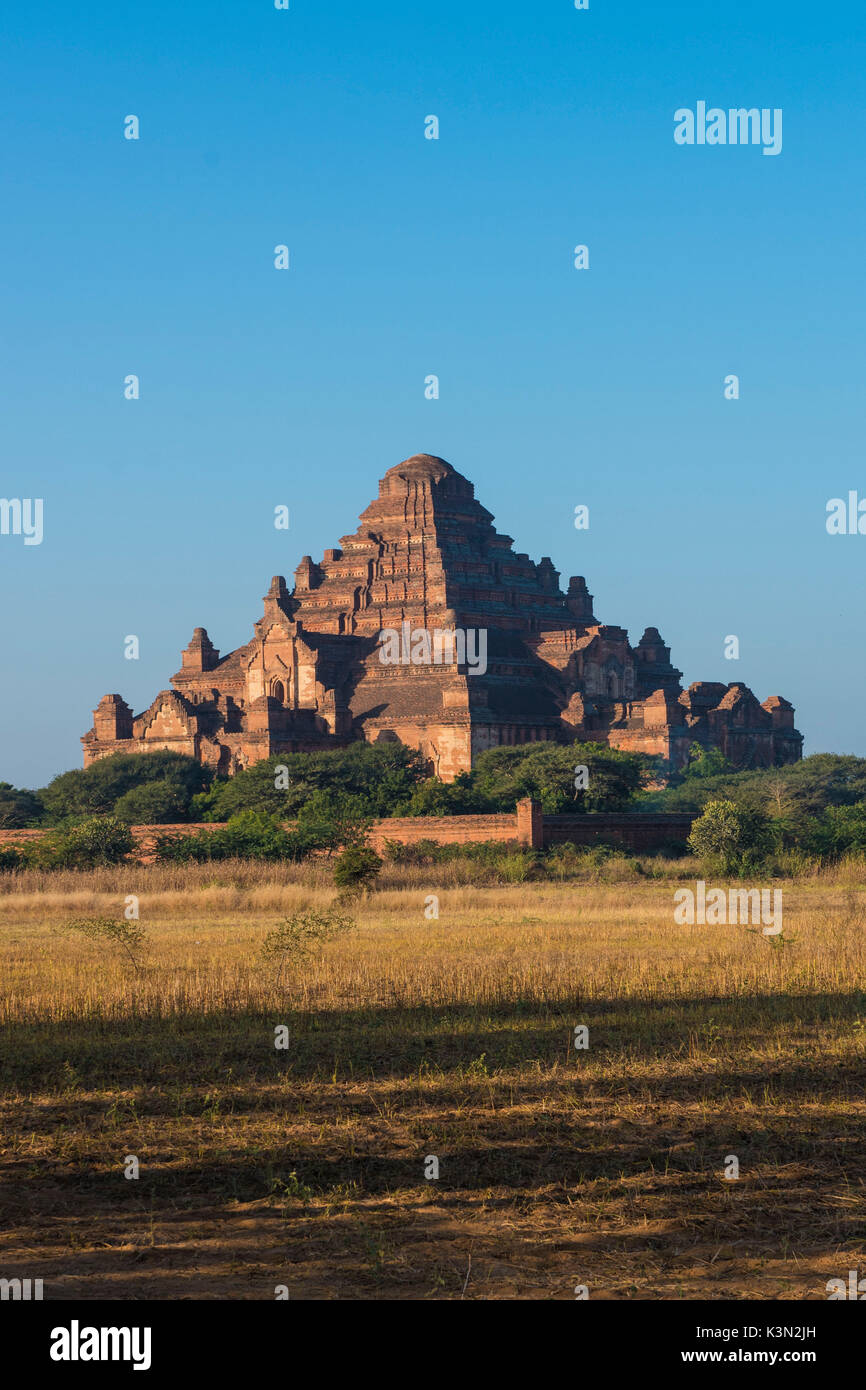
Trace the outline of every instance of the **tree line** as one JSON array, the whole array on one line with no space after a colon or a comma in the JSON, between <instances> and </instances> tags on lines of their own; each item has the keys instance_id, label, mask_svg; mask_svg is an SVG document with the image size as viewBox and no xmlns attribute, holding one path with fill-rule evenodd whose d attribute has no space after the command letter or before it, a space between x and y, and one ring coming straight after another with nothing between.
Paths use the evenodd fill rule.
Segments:
<instances>
[{"instance_id":1,"label":"tree line","mask_svg":"<svg viewBox=\"0 0 866 1390\"><path fill-rule=\"evenodd\" d=\"M224 779L190 757L165 751L134 755L118 754L56 777L36 792L0 782L0 828L41 828L49 833L25 847L0 851L1 868L82 866L118 861L132 850L131 825L212 822L216 829L160 842L159 857L177 860L227 858L300 859L314 851L361 845L371 821L396 816L434 816L512 812L522 797L536 798L545 813L621 811L692 811L700 820L693 831L692 848L708 853L715 842L730 872L793 851L823 862L866 851L866 759L820 753L784 768L734 771L718 751L693 747L688 766L679 773L646 756L619 752L601 744L536 744L491 749L480 755L474 768L448 784L430 777L418 753L398 743L356 743L342 750L276 755Z\"/></svg>"}]
</instances>

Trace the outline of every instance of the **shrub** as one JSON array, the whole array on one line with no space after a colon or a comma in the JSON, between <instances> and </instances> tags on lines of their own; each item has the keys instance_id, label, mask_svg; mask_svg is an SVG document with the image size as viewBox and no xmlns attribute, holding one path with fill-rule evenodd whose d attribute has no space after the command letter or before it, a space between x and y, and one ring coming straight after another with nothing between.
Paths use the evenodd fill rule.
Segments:
<instances>
[{"instance_id":1,"label":"shrub","mask_svg":"<svg viewBox=\"0 0 866 1390\"><path fill-rule=\"evenodd\" d=\"M12 872L21 866L23 861L22 853L14 847L4 849L0 849L0 872Z\"/></svg>"},{"instance_id":2,"label":"shrub","mask_svg":"<svg viewBox=\"0 0 866 1390\"><path fill-rule=\"evenodd\" d=\"M233 815L226 824L212 831L200 830L192 834L173 837L162 836L157 838L156 853L158 860L173 862L205 862L230 858L243 858L265 861L288 859L297 861L303 858L311 847L303 835L287 831L275 817L260 811L246 810Z\"/></svg>"},{"instance_id":3,"label":"shrub","mask_svg":"<svg viewBox=\"0 0 866 1390\"><path fill-rule=\"evenodd\" d=\"M668 859L682 859L689 853L689 846L685 841L678 839L667 839L662 841L653 849L644 852L652 857Z\"/></svg>"},{"instance_id":4,"label":"shrub","mask_svg":"<svg viewBox=\"0 0 866 1390\"><path fill-rule=\"evenodd\" d=\"M337 887L344 890L365 889L369 887L381 871L383 861L376 852L366 845L349 845L337 858L334 867L334 882Z\"/></svg>"},{"instance_id":5,"label":"shrub","mask_svg":"<svg viewBox=\"0 0 866 1390\"><path fill-rule=\"evenodd\" d=\"M515 853L497 855L492 866L500 877L507 883L520 883L532 880L537 877L542 866L541 856L532 851L519 851Z\"/></svg>"},{"instance_id":6,"label":"shrub","mask_svg":"<svg viewBox=\"0 0 866 1390\"><path fill-rule=\"evenodd\" d=\"M309 957L314 950L354 928L355 921L338 907L334 906L323 912L314 910L295 914L284 920L277 928L266 935L261 950L262 959L275 967L277 983L281 980L285 967L293 962Z\"/></svg>"},{"instance_id":7,"label":"shrub","mask_svg":"<svg viewBox=\"0 0 866 1390\"><path fill-rule=\"evenodd\" d=\"M699 818L693 822L688 844L698 856L714 867L719 866L724 873L734 873L759 862L770 847L769 822L760 811L739 805L729 800L710 801Z\"/></svg>"},{"instance_id":8,"label":"shrub","mask_svg":"<svg viewBox=\"0 0 866 1390\"><path fill-rule=\"evenodd\" d=\"M134 847L134 841L128 826L113 816L94 816L49 832L40 840L29 843L23 847L22 855L25 863L38 868L87 868L123 862Z\"/></svg>"},{"instance_id":9,"label":"shrub","mask_svg":"<svg viewBox=\"0 0 866 1390\"><path fill-rule=\"evenodd\" d=\"M96 943L119 947L128 962L135 970L139 970L139 959L145 940L144 930L137 921L118 920L102 917L86 917L74 919L64 925L64 930L78 932Z\"/></svg>"}]
</instances>

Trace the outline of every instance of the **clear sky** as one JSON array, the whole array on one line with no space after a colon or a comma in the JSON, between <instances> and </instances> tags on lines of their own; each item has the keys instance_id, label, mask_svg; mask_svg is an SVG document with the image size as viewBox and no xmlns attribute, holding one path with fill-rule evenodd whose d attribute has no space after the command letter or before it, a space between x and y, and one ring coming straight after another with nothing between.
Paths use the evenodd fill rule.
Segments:
<instances>
[{"instance_id":1,"label":"clear sky","mask_svg":"<svg viewBox=\"0 0 866 1390\"><path fill-rule=\"evenodd\" d=\"M45 499L42 545L0 535L2 678L0 779L34 787L81 761L79 742L103 693L119 691L138 714L167 683L196 624L225 652L249 639L270 579L351 532L385 469L417 451L442 455L466 476L517 548L587 579L600 620L627 627L635 642L648 624L659 627L686 679L744 680L760 698L781 693L794 702L807 751L865 752L863 579L866 536L828 536L826 502L866 488L864 457L864 23L861 5L743 0L720 4L552 0L292 1L117 3L7 5L0 35L2 147L2 496ZM782 109L783 151L772 158L756 146L677 146L673 112L698 105ZM590 529L574 530L577 503L590 506ZM276 505L290 507L290 530L274 530ZM589 270L574 269L574 245L589 246ZM123 398L127 375L140 377L140 400ZM124 659L124 637L139 637L140 660ZM273 268L278 244L290 247L290 270ZM139 117L140 139L124 139L124 117ZM439 400L424 399L427 375L440 377ZM739 637L740 660L725 660L724 639ZM739 376L740 399L724 399L727 375ZM426 116L439 117L439 140L424 139Z\"/></svg>"}]
</instances>

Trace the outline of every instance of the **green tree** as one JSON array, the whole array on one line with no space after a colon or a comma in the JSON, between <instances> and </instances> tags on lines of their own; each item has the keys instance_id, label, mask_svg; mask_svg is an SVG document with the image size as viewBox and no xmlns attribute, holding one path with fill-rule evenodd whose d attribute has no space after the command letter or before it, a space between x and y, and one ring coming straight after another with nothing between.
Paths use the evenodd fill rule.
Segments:
<instances>
[{"instance_id":1,"label":"green tree","mask_svg":"<svg viewBox=\"0 0 866 1390\"><path fill-rule=\"evenodd\" d=\"M23 789L16 788L7 782L0 782L0 829L15 829L34 825L42 815L43 807L38 793Z\"/></svg>"},{"instance_id":2,"label":"green tree","mask_svg":"<svg viewBox=\"0 0 866 1390\"><path fill-rule=\"evenodd\" d=\"M97 760L85 769L74 770L61 774L40 792L47 819L56 825L69 818L102 814L114 814L118 802L133 789L151 783L167 783L178 790L184 801L185 810L180 819L187 820L193 797L207 788L212 780L212 771L193 758L166 750L157 750L143 754L117 754Z\"/></svg>"},{"instance_id":3,"label":"green tree","mask_svg":"<svg viewBox=\"0 0 866 1390\"><path fill-rule=\"evenodd\" d=\"M190 796L188 790L179 782L173 779L159 782L148 782L132 788L115 802L114 813L118 818L131 825L185 823L190 817Z\"/></svg>"},{"instance_id":4,"label":"green tree","mask_svg":"<svg viewBox=\"0 0 866 1390\"><path fill-rule=\"evenodd\" d=\"M443 782L437 778L429 778L418 784L402 813L407 816L437 816L482 813L490 808L482 794L474 787L471 774L461 773L450 783Z\"/></svg>"},{"instance_id":5,"label":"green tree","mask_svg":"<svg viewBox=\"0 0 866 1390\"><path fill-rule=\"evenodd\" d=\"M850 806L833 806L825 808L820 817L816 817L799 822L793 831L788 830L788 837L791 843L824 859L835 859L846 853L866 853L866 801Z\"/></svg>"},{"instance_id":6,"label":"green tree","mask_svg":"<svg viewBox=\"0 0 866 1390\"><path fill-rule=\"evenodd\" d=\"M719 800L708 803L700 817L693 823L688 844L699 857L714 867L718 865L724 873L734 873L752 864L757 864L769 847L770 840L768 819L760 812L738 805L729 800Z\"/></svg>"},{"instance_id":7,"label":"green tree","mask_svg":"<svg viewBox=\"0 0 866 1390\"><path fill-rule=\"evenodd\" d=\"M651 760L639 755L625 753L596 743L576 743L565 745L542 742L522 746L493 748L481 754L471 774L472 787L486 808L503 812L513 810L518 800L528 796L536 799L547 814L625 810L634 800L648 776L652 765ZM577 767L586 767L586 787L578 785Z\"/></svg>"},{"instance_id":8,"label":"green tree","mask_svg":"<svg viewBox=\"0 0 866 1390\"><path fill-rule=\"evenodd\" d=\"M706 748L697 743L693 743L690 748L688 764L684 774L685 779L696 778L704 778L731 774L736 770L720 749L714 747Z\"/></svg>"},{"instance_id":9,"label":"green tree","mask_svg":"<svg viewBox=\"0 0 866 1390\"><path fill-rule=\"evenodd\" d=\"M354 798L360 814L371 819L401 813L424 775L420 754L398 743L384 742L372 745L359 740L346 748L312 753L277 754L238 772L233 777L216 781L210 792L197 799L197 812L204 820L225 820L239 810L258 809L286 820L296 819L315 792Z\"/></svg>"},{"instance_id":10,"label":"green tree","mask_svg":"<svg viewBox=\"0 0 866 1390\"><path fill-rule=\"evenodd\" d=\"M363 796L319 789L313 792L301 807L297 820L297 832L311 848L335 850L362 843L371 824L371 818L364 813L368 802Z\"/></svg>"},{"instance_id":11,"label":"green tree","mask_svg":"<svg viewBox=\"0 0 866 1390\"><path fill-rule=\"evenodd\" d=\"M709 802L715 800L731 800L775 817L784 816L793 820L820 815L829 806L853 805L866 799L866 759L848 755L816 754L789 765L688 778L675 785L646 794L641 800L647 808L669 811L699 811Z\"/></svg>"}]
</instances>

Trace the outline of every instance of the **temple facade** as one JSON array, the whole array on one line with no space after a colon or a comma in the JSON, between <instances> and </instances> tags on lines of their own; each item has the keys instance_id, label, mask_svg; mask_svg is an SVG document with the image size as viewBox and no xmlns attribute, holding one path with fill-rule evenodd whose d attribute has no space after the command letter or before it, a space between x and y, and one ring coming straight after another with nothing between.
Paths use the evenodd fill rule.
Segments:
<instances>
[{"instance_id":1,"label":"temple facade","mask_svg":"<svg viewBox=\"0 0 866 1390\"><path fill-rule=\"evenodd\" d=\"M85 764L112 753L170 749L191 755L226 775L273 754L344 746L352 740L397 740L421 751L432 773L450 781L487 748L542 740L602 742L620 749L657 755L680 769L693 743L719 748L738 768L790 763L802 756L802 736L794 727L794 706L778 695L760 702L745 685L695 681L686 690L657 629L649 627L634 647L623 628L598 622L584 578L572 576L564 593L550 558L534 563L493 527L493 517L476 501L472 484L442 459L418 454L387 471L355 531L317 562L304 555L290 591L283 576L273 578L251 641L222 657L203 628L196 628L170 685L138 716L117 693L104 696L94 712L94 727L82 738ZM387 659L383 633L401 636L399 660ZM484 662L477 658L483 636Z\"/></svg>"}]
</instances>

